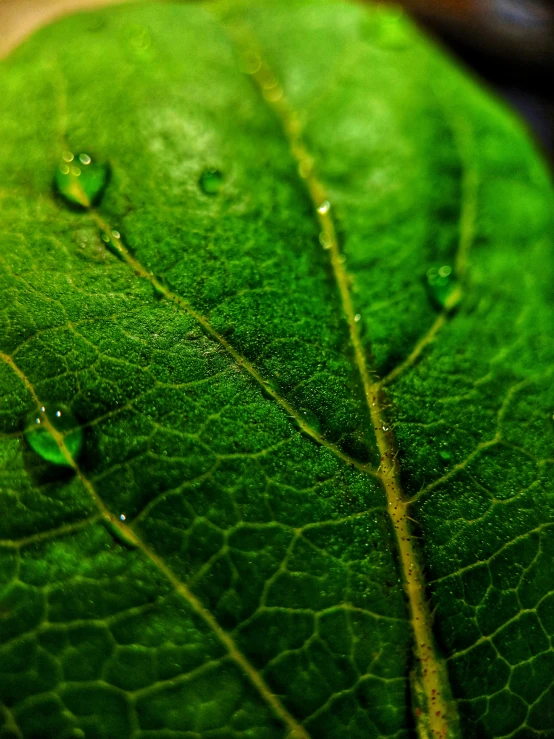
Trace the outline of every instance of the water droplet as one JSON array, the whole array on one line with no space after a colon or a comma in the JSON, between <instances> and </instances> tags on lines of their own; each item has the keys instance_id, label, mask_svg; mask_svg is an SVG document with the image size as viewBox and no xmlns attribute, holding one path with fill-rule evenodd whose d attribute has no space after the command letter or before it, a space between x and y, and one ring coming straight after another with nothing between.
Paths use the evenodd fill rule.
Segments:
<instances>
[{"instance_id":1,"label":"water droplet","mask_svg":"<svg viewBox=\"0 0 554 739\"><path fill-rule=\"evenodd\" d=\"M219 191L223 182L223 174L218 170L214 168L207 168L202 173L199 180L200 187L205 194L210 195L216 195Z\"/></svg>"},{"instance_id":2,"label":"water droplet","mask_svg":"<svg viewBox=\"0 0 554 739\"><path fill-rule=\"evenodd\" d=\"M126 515L122 513L119 517L121 521L125 521L126 519Z\"/></svg>"},{"instance_id":3,"label":"water droplet","mask_svg":"<svg viewBox=\"0 0 554 739\"><path fill-rule=\"evenodd\" d=\"M433 267L428 270L426 274L427 284L428 291L432 301L436 307L441 308L451 309L457 305L461 298L461 291L459 282L454 275L451 266L447 265L437 267Z\"/></svg>"},{"instance_id":4,"label":"water droplet","mask_svg":"<svg viewBox=\"0 0 554 739\"><path fill-rule=\"evenodd\" d=\"M30 447L44 459L57 465L72 466L59 445L60 439L55 437L52 432L52 428L62 436L64 445L73 459L77 458L83 446L84 434L76 419L67 407L59 403L51 406L42 406L37 410L28 415L25 433L26 440Z\"/></svg>"},{"instance_id":5,"label":"water droplet","mask_svg":"<svg viewBox=\"0 0 554 739\"><path fill-rule=\"evenodd\" d=\"M357 322L359 322L361 319L361 314L356 314L354 317L354 321Z\"/></svg>"},{"instance_id":6,"label":"water droplet","mask_svg":"<svg viewBox=\"0 0 554 739\"><path fill-rule=\"evenodd\" d=\"M448 462L452 459L452 455L449 451L445 450L441 450L440 452L439 450L439 455L443 461Z\"/></svg>"},{"instance_id":7,"label":"water droplet","mask_svg":"<svg viewBox=\"0 0 554 739\"><path fill-rule=\"evenodd\" d=\"M298 166L299 175L303 178L309 177L312 171L313 167L313 159L308 156L304 156L301 160Z\"/></svg>"},{"instance_id":8,"label":"water droplet","mask_svg":"<svg viewBox=\"0 0 554 739\"><path fill-rule=\"evenodd\" d=\"M321 423L319 419L311 410L307 409L300 409L299 415L302 420L310 429L319 433L321 430Z\"/></svg>"},{"instance_id":9,"label":"water droplet","mask_svg":"<svg viewBox=\"0 0 554 739\"><path fill-rule=\"evenodd\" d=\"M283 97L283 92L282 87L278 85L263 89L263 94L266 100L270 102L276 102Z\"/></svg>"},{"instance_id":10,"label":"water droplet","mask_svg":"<svg viewBox=\"0 0 554 739\"><path fill-rule=\"evenodd\" d=\"M101 238L108 250L119 259L123 261L125 260L125 251L120 241L121 237L120 233L116 231L112 231L111 234L106 232L101 232Z\"/></svg>"},{"instance_id":11,"label":"water droplet","mask_svg":"<svg viewBox=\"0 0 554 739\"><path fill-rule=\"evenodd\" d=\"M264 81L263 80L262 86L264 90L269 90L278 86L278 80L274 77L272 75L268 75Z\"/></svg>"},{"instance_id":12,"label":"water droplet","mask_svg":"<svg viewBox=\"0 0 554 739\"><path fill-rule=\"evenodd\" d=\"M318 213L323 215L328 213L330 209L331 206L329 201L325 200L319 205L317 209Z\"/></svg>"},{"instance_id":13,"label":"water droplet","mask_svg":"<svg viewBox=\"0 0 554 739\"><path fill-rule=\"evenodd\" d=\"M79 162L84 165L84 169L74 164L70 167L62 162L55 172L54 183L57 192L71 205L87 209L98 203L109 180L110 171L107 164L94 163L89 155L81 152L78 156ZM75 157L71 152L64 152L62 159L66 162L74 161Z\"/></svg>"},{"instance_id":14,"label":"water droplet","mask_svg":"<svg viewBox=\"0 0 554 739\"><path fill-rule=\"evenodd\" d=\"M322 231L319 235L319 239L320 243L324 249L330 249L332 246L333 241L331 235L326 231Z\"/></svg>"},{"instance_id":15,"label":"water droplet","mask_svg":"<svg viewBox=\"0 0 554 739\"><path fill-rule=\"evenodd\" d=\"M256 74L260 70L261 66L261 60L258 54L251 52L246 52L243 58L243 71L247 74Z\"/></svg>"}]
</instances>

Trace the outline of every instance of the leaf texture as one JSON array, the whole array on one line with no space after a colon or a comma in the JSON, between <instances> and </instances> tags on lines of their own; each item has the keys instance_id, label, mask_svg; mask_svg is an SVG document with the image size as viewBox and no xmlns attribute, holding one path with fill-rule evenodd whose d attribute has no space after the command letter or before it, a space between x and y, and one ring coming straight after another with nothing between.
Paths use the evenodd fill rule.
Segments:
<instances>
[{"instance_id":1,"label":"leaf texture","mask_svg":"<svg viewBox=\"0 0 554 739\"><path fill-rule=\"evenodd\" d=\"M288 2L247 5L140 5L72 16L36 34L4 63L1 77L0 164L1 177L0 471L0 738L108 739L341 737L548 737L554 735L553 423L552 192L547 173L518 122L455 68L395 12L351 4ZM62 435L52 430L68 465L46 463L23 439L29 412L63 403L84 430L84 451L72 460ZM61 156L69 149L109 163L111 178L96 207L70 208L51 184ZM434 301L425 274L449 266L456 288L443 308ZM202 174L210 169L223 174L215 192L202 189Z\"/></svg>"}]
</instances>

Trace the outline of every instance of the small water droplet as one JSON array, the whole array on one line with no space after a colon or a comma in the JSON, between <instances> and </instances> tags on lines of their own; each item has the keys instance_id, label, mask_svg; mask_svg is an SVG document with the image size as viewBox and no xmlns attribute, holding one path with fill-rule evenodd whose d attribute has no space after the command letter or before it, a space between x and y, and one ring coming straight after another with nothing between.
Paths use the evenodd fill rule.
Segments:
<instances>
[{"instance_id":1,"label":"small water droplet","mask_svg":"<svg viewBox=\"0 0 554 739\"><path fill-rule=\"evenodd\" d=\"M456 306L459 302L461 298L461 291L459 282L454 275L451 266L447 265L443 265L439 267L433 267L428 270L426 274L428 292L435 307L450 309Z\"/></svg>"},{"instance_id":2,"label":"small water droplet","mask_svg":"<svg viewBox=\"0 0 554 739\"><path fill-rule=\"evenodd\" d=\"M205 194L210 195L216 195L219 191L223 183L223 174L218 170L214 168L206 168L202 173L199 180L200 187Z\"/></svg>"},{"instance_id":3,"label":"small water droplet","mask_svg":"<svg viewBox=\"0 0 554 739\"><path fill-rule=\"evenodd\" d=\"M354 320L355 322L359 322L361 319L361 313L360 315L359 313L354 316Z\"/></svg>"},{"instance_id":4,"label":"small water droplet","mask_svg":"<svg viewBox=\"0 0 554 739\"><path fill-rule=\"evenodd\" d=\"M85 170L75 164L70 167L62 162L56 170L54 177L54 185L57 191L68 204L87 209L98 203L102 196L109 179L110 171L107 164L93 162L88 154L82 153L77 156L80 163L85 166ZM66 162L73 161L75 157L71 152L64 152L62 159Z\"/></svg>"},{"instance_id":5,"label":"small water droplet","mask_svg":"<svg viewBox=\"0 0 554 739\"><path fill-rule=\"evenodd\" d=\"M322 231L319 235L319 239L320 243L324 249L330 249L332 246L333 241L331 235L326 231Z\"/></svg>"},{"instance_id":6,"label":"small water droplet","mask_svg":"<svg viewBox=\"0 0 554 739\"><path fill-rule=\"evenodd\" d=\"M60 447L59 440L52 434L51 427L63 436L63 444L73 459L77 458L83 446L84 434L76 419L67 407L59 403L48 407L42 406L28 415L25 433L25 438L30 447L45 460L58 465L67 466L72 466Z\"/></svg>"},{"instance_id":7,"label":"small water droplet","mask_svg":"<svg viewBox=\"0 0 554 739\"><path fill-rule=\"evenodd\" d=\"M440 450L439 455L443 461L447 462L451 460L452 459L452 455L449 451L445 450Z\"/></svg>"},{"instance_id":8,"label":"small water droplet","mask_svg":"<svg viewBox=\"0 0 554 739\"><path fill-rule=\"evenodd\" d=\"M298 166L299 175L303 178L309 177L312 171L313 167L313 160L310 156L306 156L302 158Z\"/></svg>"},{"instance_id":9,"label":"small water droplet","mask_svg":"<svg viewBox=\"0 0 554 739\"><path fill-rule=\"evenodd\" d=\"M111 233L101 232L100 236L106 247L114 256L123 261L125 260L125 250L121 242L121 237L120 233L116 231L112 231Z\"/></svg>"},{"instance_id":10,"label":"small water droplet","mask_svg":"<svg viewBox=\"0 0 554 739\"><path fill-rule=\"evenodd\" d=\"M265 90L269 90L278 86L278 80L274 77L272 75L268 75L264 80L262 84L263 89Z\"/></svg>"},{"instance_id":11,"label":"small water droplet","mask_svg":"<svg viewBox=\"0 0 554 739\"><path fill-rule=\"evenodd\" d=\"M346 256L344 254L340 254L337 258L337 262L340 264L344 264L346 260Z\"/></svg>"},{"instance_id":12,"label":"small water droplet","mask_svg":"<svg viewBox=\"0 0 554 739\"><path fill-rule=\"evenodd\" d=\"M280 85L276 85L269 88L265 88L263 91L263 94L266 100L270 102L276 102L283 97L283 91Z\"/></svg>"},{"instance_id":13,"label":"small water droplet","mask_svg":"<svg viewBox=\"0 0 554 739\"><path fill-rule=\"evenodd\" d=\"M305 423L309 428L318 433L321 431L321 423L318 417L309 409L300 409L299 414L300 417Z\"/></svg>"},{"instance_id":14,"label":"small water droplet","mask_svg":"<svg viewBox=\"0 0 554 739\"><path fill-rule=\"evenodd\" d=\"M252 52L248 52L244 54L242 67L244 72L251 75L256 74L260 70L261 66L261 60L258 54Z\"/></svg>"},{"instance_id":15,"label":"small water droplet","mask_svg":"<svg viewBox=\"0 0 554 739\"><path fill-rule=\"evenodd\" d=\"M388 432L390 431L390 428L386 426L383 425L382 428L383 432L387 433Z\"/></svg>"},{"instance_id":16,"label":"small water droplet","mask_svg":"<svg viewBox=\"0 0 554 739\"><path fill-rule=\"evenodd\" d=\"M126 515L122 513L119 517L121 521L125 521L126 519Z\"/></svg>"},{"instance_id":17,"label":"small water droplet","mask_svg":"<svg viewBox=\"0 0 554 739\"><path fill-rule=\"evenodd\" d=\"M318 213L323 215L328 213L330 209L331 206L329 201L325 200L319 205L317 209Z\"/></svg>"}]
</instances>

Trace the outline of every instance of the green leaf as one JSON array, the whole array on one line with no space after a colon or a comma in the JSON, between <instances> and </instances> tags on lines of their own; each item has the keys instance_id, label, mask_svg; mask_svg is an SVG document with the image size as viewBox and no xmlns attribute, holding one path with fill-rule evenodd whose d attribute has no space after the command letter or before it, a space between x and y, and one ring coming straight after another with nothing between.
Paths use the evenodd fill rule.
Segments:
<instances>
[{"instance_id":1,"label":"green leaf","mask_svg":"<svg viewBox=\"0 0 554 739\"><path fill-rule=\"evenodd\" d=\"M1 269L0 388L0 709L2 739L232 738L503 737L529 739L554 735L553 420L552 191L547 173L519 123L422 38L398 12L357 5L285 1L253 4L130 6L70 17L39 32L3 63L0 77ZM58 169L73 153L81 172ZM28 420L44 422L39 442ZM62 406L69 423L55 420Z\"/></svg>"}]
</instances>

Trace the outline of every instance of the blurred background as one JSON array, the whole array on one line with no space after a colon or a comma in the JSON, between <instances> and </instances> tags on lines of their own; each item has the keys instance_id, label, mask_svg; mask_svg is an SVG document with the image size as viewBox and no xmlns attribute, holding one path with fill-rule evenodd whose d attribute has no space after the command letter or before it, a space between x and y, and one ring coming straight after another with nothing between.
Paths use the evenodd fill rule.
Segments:
<instances>
[{"instance_id":1,"label":"blurred background","mask_svg":"<svg viewBox=\"0 0 554 739\"><path fill-rule=\"evenodd\" d=\"M422 25L520 111L535 134L551 163L554 164L554 0L395 0L394 5L401 5ZM93 7L126 0L0 0L0 55L6 53L37 26L71 10ZM386 0L378 0L383 4L394 4Z\"/></svg>"},{"instance_id":2,"label":"blurred background","mask_svg":"<svg viewBox=\"0 0 554 739\"><path fill-rule=\"evenodd\" d=\"M520 111L540 141L551 163L554 164L554 0L397 0L394 4L402 6L445 45L489 83L492 87ZM381 0L382 4L393 4L385 0Z\"/></svg>"}]
</instances>

